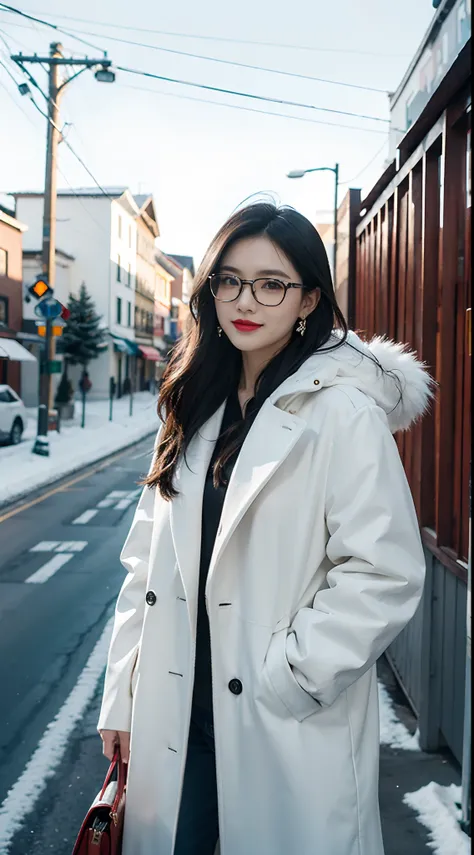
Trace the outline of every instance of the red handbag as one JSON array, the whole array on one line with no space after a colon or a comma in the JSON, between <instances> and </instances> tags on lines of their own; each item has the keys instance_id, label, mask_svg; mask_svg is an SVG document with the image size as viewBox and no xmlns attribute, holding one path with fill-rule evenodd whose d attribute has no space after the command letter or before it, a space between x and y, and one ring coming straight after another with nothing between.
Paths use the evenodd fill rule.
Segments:
<instances>
[{"instance_id":1,"label":"red handbag","mask_svg":"<svg viewBox=\"0 0 474 855\"><path fill-rule=\"evenodd\" d=\"M120 855L122 848L122 839L125 804L127 765L121 759L118 747L107 773L102 789L94 800L86 815L80 830L73 850L72 855ZM116 780L111 779L116 772Z\"/></svg>"}]
</instances>

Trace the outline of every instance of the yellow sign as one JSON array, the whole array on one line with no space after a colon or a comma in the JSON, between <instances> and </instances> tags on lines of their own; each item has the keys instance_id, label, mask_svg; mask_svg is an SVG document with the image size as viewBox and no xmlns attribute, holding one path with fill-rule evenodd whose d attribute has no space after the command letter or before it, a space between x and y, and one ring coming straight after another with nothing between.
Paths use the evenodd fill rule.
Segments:
<instances>
[{"instance_id":1,"label":"yellow sign","mask_svg":"<svg viewBox=\"0 0 474 855\"><path fill-rule=\"evenodd\" d=\"M49 286L46 281L40 279L31 286L30 291L38 298L43 297L47 292L51 290Z\"/></svg>"},{"instance_id":2,"label":"yellow sign","mask_svg":"<svg viewBox=\"0 0 474 855\"><path fill-rule=\"evenodd\" d=\"M39 336L45 337L46 335L46 327L45 325L41 326L42 325L38 325L37 328L37 332Z\"/></svg>"},{"instance_id":3,"label":"yellow sign","mask_svg":"<svg viewBox=\"0 0 474 855\"><path fill-rule=\"evenodd\" d=\"M53 325L52 328L52 335L55 336L62 336L63 332L63 326L61 325Z\"/></svg>"}]
</instances>

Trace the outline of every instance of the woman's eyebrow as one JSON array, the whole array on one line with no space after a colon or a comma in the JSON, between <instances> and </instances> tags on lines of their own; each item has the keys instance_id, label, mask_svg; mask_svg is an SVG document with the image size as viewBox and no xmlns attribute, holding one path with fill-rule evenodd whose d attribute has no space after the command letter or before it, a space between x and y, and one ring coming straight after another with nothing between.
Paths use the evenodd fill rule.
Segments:
<instances>
[{"instance_id":1,"label":"woman's eyebrow","mask_svg":"<svg viewBox=\"0 0 474 855\"><path fill-rule=\"evenodd\" d=\"M283 277L287 279L291 278L288 274L283 271L279 269L266 269L258 271L258 276L274 276ZM230 265L224 264L220 269L232 272L238 275L241 275L241 271L237 268Z\"/></svg>"}]
</instances>

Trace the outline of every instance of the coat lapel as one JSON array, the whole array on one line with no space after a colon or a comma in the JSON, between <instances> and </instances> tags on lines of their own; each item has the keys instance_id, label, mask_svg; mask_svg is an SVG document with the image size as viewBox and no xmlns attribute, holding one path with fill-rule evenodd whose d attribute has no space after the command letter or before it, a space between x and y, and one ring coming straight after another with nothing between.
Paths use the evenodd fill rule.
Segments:
<instances>
[{"instance_id":1,"label":"coat lapel","mask_svg":"<svg viewBox=\"0 0 474 855\"><path fill-rule=\"evenodd\" d=\"M171 501L170 523L174 547L186 597L191 620L194 621L197 611L197 597L201 536L202 502L205 479L216 441L218 437L225 407L225 402L200 430L190 444L187 455L187 463L182 460L179 465L175 482L179 495Z\"/></svg>"},{"instance_id":2,"label":"coat lapel","mask_svg":"<svg viewBox=\"0 0 474 855\"><path fill-rule=\"evenodd\" d=\"M240 521L256 497L284 461L295 445L307 425L303 420L276 407L267 399L257 416L239 454L229 483L208 576L207 591L214 570L221 554Z\"/></svg>"}]
</instances>

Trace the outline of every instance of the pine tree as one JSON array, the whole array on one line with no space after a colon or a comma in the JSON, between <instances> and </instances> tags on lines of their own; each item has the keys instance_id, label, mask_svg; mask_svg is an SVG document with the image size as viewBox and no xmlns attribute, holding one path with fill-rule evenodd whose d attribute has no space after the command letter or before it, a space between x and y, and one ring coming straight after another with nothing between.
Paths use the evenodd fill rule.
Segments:
<instances>
[{"instance_id":1,"label":"pine tree","mask_svg":"<svg viewBox=\"0 0 474 855\"><path fill-rule=\"evenodd\" d=\"M89 362L99 357L100 353L107 347L104 331L101 327L101 316L97 314L94 303L83 282L80 289L79 298L70 295L68 302L68 308L70 312L61 340L61 349L64 355L64 380L67 381L67 371L68 365L81 365L85 371Z\"/></svg>"}]
</instances>

